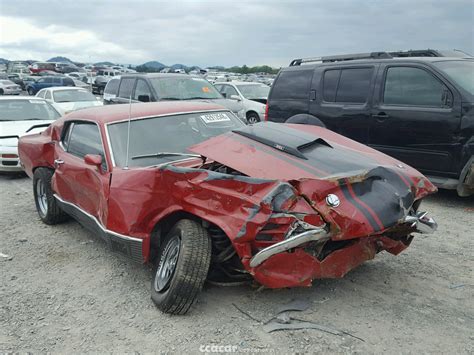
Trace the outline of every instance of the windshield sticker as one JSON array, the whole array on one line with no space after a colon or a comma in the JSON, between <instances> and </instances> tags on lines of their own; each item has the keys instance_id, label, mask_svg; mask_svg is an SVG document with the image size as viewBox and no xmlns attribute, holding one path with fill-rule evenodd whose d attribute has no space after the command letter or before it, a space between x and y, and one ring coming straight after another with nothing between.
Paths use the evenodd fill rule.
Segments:
<instances>
[{"instance_id":1,"label":"windshield sticker","mask_svg":"<svg viewBox=\"0 0 474 355\"><path fill-rule=\"evenodd\" d=\"M201 118L206 124L220 122L224 122L231 121L230 117L227 114L223 113L216 113L212 114L200 115Z\"/></svg>"},{"instance_id":2,"label":"windshield sticker","mask_svg":"<svg viewBox=\"0 0 474 355\"><path fill-rule=\"evenodd\" d=\"M205 93L209 93L210 92L210 88L206 86L207 87L202 87L202 91Z\"/></svg>"},{"instance_id":3,"label":"windshield sticker","mask_svg":"<svg viewBox=\"0 0 474 355\"><path fill-rule=\"evenodd\" d=\"M35 104L46 104L46 102L41 100L29 100L30 103Z\"/></svg>"}]
</instances>

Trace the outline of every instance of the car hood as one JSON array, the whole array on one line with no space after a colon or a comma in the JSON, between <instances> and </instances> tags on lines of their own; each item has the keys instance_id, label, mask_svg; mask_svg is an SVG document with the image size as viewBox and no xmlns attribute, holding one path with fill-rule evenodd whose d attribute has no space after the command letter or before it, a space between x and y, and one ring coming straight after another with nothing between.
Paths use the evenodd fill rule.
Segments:
<instances>
[{"instance_id":1,"label":"car hood","mask_svg":"<svg viewBox=\"0 0 474 355\"><path fill-rule=\"evenodd\" d=\"M237 112L242 110L243 109L243 105L241 103L234 100L227 99L221 98L223 99L202 99L196 100L194 101L206 102L215 104L220 105L228 109L233 112Z\"/></svg>"},{"instance_id":2,"label":"car hood","mask_svg":"<svg viewBox=\"0 0 474 355\"><path fill-rule=\"evenodd\" d=\"M49 124L53 122L53 120L30 120L28 121L0 121L0 145L11 146L17 146L17 138L12 137L20 137L26 134L37 133L43 131L47 127L43 126L31 129L32 127L40 125Z\"/></svg>"},{"instance_id":3,"label":"car hood","mask_svg":"<svg viewBox=\"0 0 474 355\"><path fill-rule=\"evenodd\" d=\"M321 127L302 125L280 124L265 122L243 128L236 131L215 137L189 148L191 152L199 154L229 167L252 178L286 181L302 196L311 201L312 206L328 220L333 220L335 225L344 226L349 220L353 225L354 215L361 214L360 220L364 220L359 230L350 232L356 235L378 232L394 225L407 215L415 201L437 190L421 173L407 165L382 153ZM334 194L343 202L339 208L330 208L326 200L328 194Z\"/></svg>"},{"instance_id":4,"label":"car hood","mask_svg":"<svg viewBox=\"0 0 474 355\"><path fill-rule=\"evenodd\" d=\"M103 103L99 101L82 101L80 102L74 102L54 103L53 106L62 114L68 113L68 112L77 110L90 107L101 106L103 105Z\"/></svg>"}]
</instances>

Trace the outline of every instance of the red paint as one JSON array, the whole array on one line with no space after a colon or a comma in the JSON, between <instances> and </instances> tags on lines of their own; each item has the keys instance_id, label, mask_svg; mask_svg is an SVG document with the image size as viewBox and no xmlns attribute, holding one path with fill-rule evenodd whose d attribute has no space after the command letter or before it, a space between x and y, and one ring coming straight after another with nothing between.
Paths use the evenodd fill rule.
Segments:
<instances>
[{"instance_id":1,"label":"red paint","mask_svg":"<svg viewBox=\"0 0 474 355\"><path fill-rule=\"evenodd\" d=\"M317 166L243 137L231 134L215 137L189 149L205 156L211 161L216 161L252 178L224 175L198 168L203 162L199 159L162 168L113 168L108 143L104 148L109 171L103 171L91 163L98 162L88 158L88 163L63 151L58 142L65 121L78 119L96 122L100 128L103 141L107 141L105 124L128 119L129 105L113 105L101 108L87 109L72 113L58 120L42 133L21 137L19 145L19 155L28 175L32 177L34 169L38 167L55 168L54 159L62 159L65 163L56 169L52 182L53 190L63 199L76 205L93 216L108 230L143 240L142 247L143 259L147 262L150 254L150 238L156 225L175 213L185 212L221 228L231 241L244 266L260 284L273 288L311 285L312 279L341 277L364 261L372 259L378 251L386 250L396 255L409 245L386 237L397 225L383 226L379 216L355 194L352 183L347 182L358 172L346 171L340 176L332 176L324 162ZM302 248L274 255L256 268L249 267L250 258L258 251L284 238L295 218L294 213L299 213L307 223L320 226L326 223L330 226L331 242L351 241L341 248L331 252L321 260ZM288 125L324 139L342 154L358 155L369 167L379 167L397 173L411 189L416 201L437 190L420 172L408 166L398 171L398 161L328 130L316 126ZM198 111L223 109L219 106L201 103L171 103L132 104L132 118ZM376 231L363 211L343 193L347 187L351 196L369 210L381 229ZM292 193L279 202L269 197L282 186ZM339 208L330 208L324 198L331 193L337 195L341 201ZM271 235L272 240L255 240L258 233ZM280 211L273 210L277 204Z\"/></svg>"}]
</instances>

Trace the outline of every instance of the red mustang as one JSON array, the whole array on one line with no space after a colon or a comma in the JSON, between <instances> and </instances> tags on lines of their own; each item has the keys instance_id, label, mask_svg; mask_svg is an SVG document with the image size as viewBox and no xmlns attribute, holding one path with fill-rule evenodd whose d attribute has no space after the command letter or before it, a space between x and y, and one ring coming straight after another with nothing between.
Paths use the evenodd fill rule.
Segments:
<instances>
[{"instance_id":1,"label":"red mustang","mask_svg":"<svg viewBox=\"0 0 474 355\"><path fill-rule=\"evenodd\" d=\"M35 202L40 217L46 224L57 224L70 215L105 240L113 250L124 253L137 262L154 262L155 270L151 288L152 299L163 311L178 314L187 312L207 278L214 281L243 280L250 278L269 288L308 286L316 278L338 278L384 249L397 255L411 243L413 232L429 233L436 229L436 222L418 209L422 198L436 191L435 187L416 170L375 150L317 126L264 123L246 126L228 110L212 104L169 102L110 106L76 111L56 121L45 132L21 137L19 144L19 155L25 170L33 180Z\"/></svg>"}]
</instances>

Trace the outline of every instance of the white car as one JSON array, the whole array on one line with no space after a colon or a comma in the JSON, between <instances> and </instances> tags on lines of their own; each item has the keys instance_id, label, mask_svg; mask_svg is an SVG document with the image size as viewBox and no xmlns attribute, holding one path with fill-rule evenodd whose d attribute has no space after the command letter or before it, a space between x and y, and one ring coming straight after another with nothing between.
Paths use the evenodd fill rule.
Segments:
<instances>
[{"instance_id":1,"label":"white car","mask_svg":"<svg viewBox=\"0 0 474 355\"><path fill-rule=\"evenodd\" d=\"M96 98L91 92L84 88L76 87L53 87L40 90L35 97L44 98L62 115L66 114L73 111L89 107L101 106L104 104Z\"/></svg>"},{"instance_id":2,"label":"white car","mask_svg":"<svg viewBox=\"0 0 474 355\"><path fill-rule=\"evenodd\" d=\"M19 95L21 92L21 87L13 82L9 80L0 80L0 95Z\"/></svg>"},{"instance_id":3,"label":"white car","mask_svg":"<svg viewBox=\"0 0 474 355\"><path fill-rule=\"evenodd\" d=\"M225 98L239 101L244 105L247 121L250 124L256 123L264 120L265 109L267 101L268 94L270 90L270 87L264 84L260 83L246 82L235 81L231 82L218 82L214 84L217 89Z\"/></svg>"},{"instance_id":4,"label":"white car","mask_svg":"<svg viewBox=\"0 0 474 355\"><path fill-rule=\"evenodd\" d=\"M19 160L17 148L18 146L18 138L26 134L38 133L46 129L49 124L61 116L46 100L28 96L19 96L17 97L0 97L0 172L18 172L22 170Z\"/></svg>"}]
</instances>

